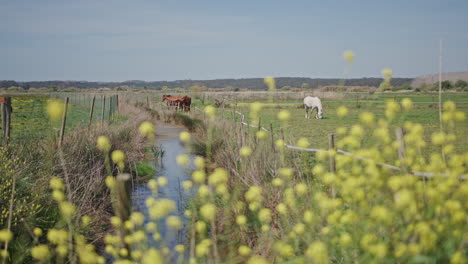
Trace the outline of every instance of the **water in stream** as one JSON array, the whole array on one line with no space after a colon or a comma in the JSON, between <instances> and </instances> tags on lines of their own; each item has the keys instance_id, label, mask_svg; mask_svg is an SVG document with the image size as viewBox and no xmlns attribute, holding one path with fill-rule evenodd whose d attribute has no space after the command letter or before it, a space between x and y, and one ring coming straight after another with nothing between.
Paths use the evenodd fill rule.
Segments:
<instances>
[{"instance_id":1,"label":"water in stream","mask_svg":"<svg viewBox=\"0 0 468 264\"><path fill-rule=\"evenodd\" d=\"M179 166L176 162L176 157L187 152L178 137L180 132L184 131L183 128L159 122L156 126L157 132L156 145L161 148L164 152L161 162L155 166L156 172L155 179L163 175L167 180L167 185L163 187L158 188L158 198L166 198L175 201L177 206L177 212L173 214L180 216L184 223L184 227L177 233L167 229L166 224L164 219L158 223L159 231L165 244L171 251L171 255L175 256L174 246L178 244L186 244L187 230L187 222L184 215L184 211L185 203L189 195L185 193L182 187L182 182L190 179L190 175L193 168L186 168ZM144 184L135 185L132 194L133 211L139 211L144 213L146 219L150 218L145 204L145 200L153 195L150 189ZM194 158L190 156L191 162Z\"/></svg>"}]
</instances>

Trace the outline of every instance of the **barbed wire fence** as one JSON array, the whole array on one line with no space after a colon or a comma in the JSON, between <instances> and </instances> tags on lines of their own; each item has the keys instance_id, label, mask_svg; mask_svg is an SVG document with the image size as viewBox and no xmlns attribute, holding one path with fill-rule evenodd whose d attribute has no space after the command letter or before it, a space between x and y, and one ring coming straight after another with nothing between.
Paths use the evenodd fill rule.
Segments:
<instances>
[{"instance_id":1,"label":"barbed wire fence","mask_svg":"<svg viewBox=\"0 0 468 264\"><path fill-rule=\"evenodd\" d=\"M403 165L400 167L394 165L376 161L370 158L363 157L358 155L339 148L335 148L334 138L334 134L328 134L329 142L329 149L311 148L305 148L288 144L284 140L284 135L281 135L285 147L292 150L310 152L327 152L325 153L335 152L338 154L346 155L359 160L368 162L372 162L380 166L385 167L392 170L404 172L411 174L415 176L429 179L437 175L431 172L417 171L410 171ZM244 126L260 129L274 136L274 132L262 126L252 124L245 122L245 115L237 110L233 112L241 117L239 123ZM397 138L400 143L399 156L400 160L404 160L404 144L403 131L401 127L396 129ZM334 171L335 163L334 158L330 156L330 167L332 171ZM461 180L465 180L467 176L465 175L460 175L459 178ZM197 107L192 107L195 109L203 112L203 110ZM441 176L448 177L447 174L442 173Z\"/></svg>"},{"instance_id":2,"label":"barbed wire fence","mask_svg":"<svg viewBox=\"0 0 468 264\"><path fill-rule=\"evenodd\" d=\"M66 93L51 93L46 95L39 95L27 96L21 95L8 97L11 101L11 111L7 114L2 110L2 120L9 120L9 124L2 123L1 140L5 146L10 142L24 144L31 141L43 139L50 135L55 136L61 135L76 128L90 126L96 123L112 122L118 109L118 102L119 98L117 94ZM50 121L47 115L47 100L56 98L64 102L65 114L61 121ZM2 103L2 109L6 108L4 103Z\"/></svg>"}]
</instances>

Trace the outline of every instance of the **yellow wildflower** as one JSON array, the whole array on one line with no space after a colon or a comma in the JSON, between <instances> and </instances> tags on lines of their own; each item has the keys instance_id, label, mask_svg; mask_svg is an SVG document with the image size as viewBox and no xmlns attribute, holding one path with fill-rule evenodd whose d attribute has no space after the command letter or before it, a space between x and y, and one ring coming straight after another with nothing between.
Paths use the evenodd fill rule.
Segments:
<instances>
[{"instance_id":1,"label":"yellow wildflower","mask_svg":"<svg viewBox=\"0 0 468 264\"><path fill-rule=\"evenodd\" d=\"M189 143L191 138L191 136L189 132L184 131L180 133L179 136L180 141L182 141L184 143Z\"/></svg>"},{"instance_id":2,"label":"yellow wildflower","mask_svg":"<svg viewBox=\"0 0 468 264\"><path fill-rule=\"evenodd\" d=\"M239 150L241 156L243 157L247 157L251 155L252 153L252 149L248 146L243 146L242 148L241 146L240 152Z\"/></svg>"},{"instance_id":3,"label":"yellow wildflower","mask_svg":"<svg viewBox=\"0 0 468 264\"><path fill-rule=\"evenodd\" d=\"M355 55L353 51L349 50L348 50L343 53L343 57L348 63L352 64L354 61L354 59Z\"/></svg>"},{"instance_id":4,"label":"yellow wildflower","mask_svg":"<svg viewBox=\"0 0 468 264\"><path fill-rule=\"evenodd\" d=\"M153 124L150 122L146 121L142 123L141 123L139 127L140 134L150 139L153 139L155 135L155 128Z\"/></svg>"},{"instance_id":5,"label":"yellow wildflower","mask_svg":"<svg viewBox=\"0 0 468 264\"><path fill-rule=\"evenodd\" d=\"M285 110L280 110L278 114L278 118L279 120L284 122L289 120L291 117L291 115L289 111Z\"/></svg>"},{"instance_id":6,"label":"yellow wildflower","mask_svg":"<svg viewBox=\"0 0 468 264\"><path fill-rule=\"evenodd\" d=\"M183 224L181 220L178 216L168 216L166 220L166 224L169 228L173 230L177 230L181 229Z\"/></svg>"},{"instance_id":7,"label":"yellow wildflower","mask_svg":"<svg viewBox=\"0 0 468 264\"><path fill-rule=\"evenodd\" d=\"M204 110L206 115L211 119L214 119L215 115L215 113L216 109L211 105L207 105L209 106L206 106Z\"/></svg>"},{"instance_id":8,"label":"yellow wildflower","mask_svg":"<svg viewBox=\"0 0 468 264\"><path fill-rule=\"evenodd\" d=\"M48 246L46 245L41 244L41 245L36 246L31 249L31 254L34 259L42 261L47 259L51 256L50 253Z\"/></svg>"},{"instance_id":9,"label":"yellow wildflower","mask_svg":"<svg viewBox=\"0 0 468 264\"><path fill-rule=\"evenodd\" d=\"M177 156L176 159L177 164L181 165L179 166L184 166L184 167L188 166L190 162L189 158L187 154L181 154Z\"/></svg>"},{"instance_id":10,"label":"yellow wildflower","mask_svg":"<svg viewBox=\"0 0 468 264\"><path fill-rule=\"evenodd\" d=\"M48 100L46 108L47 112L48 115L51 120L57 120L61 118L64 110L64 104L62 100L58 99L52 99Z\"/></svg>"},{"instance_id":11,"label":"yellow wildflower","mask_svg":"<svg viewBox=\"0 0 468 264\"><path fill-rule=\"evenodd\" d=\"M272 77L269 76L264 78L264 82L267 86L268 87L268 91L275 91L276 89L275 83L275 79Z\"/></svg>"},{"instance_id":12,"label":"yellow wildflower","mask_svg":"<svg viewBox=\"0 0 468 264\"><path fill-rule=\"evenodd\" d=\"M110 151L111 147L111 145L109 139L105 136L99 136L97 139L97 147L99 150L107 152Z\"/></svg>"},{"instance_id":13,"label":"yellow wildflower","mask_svg":"<svg viewBox=\"0 0 468 264\"><path fill-rule=\"evenodd\" d=\"M206 220L211 221L215 218L216 212L216 206L210 203L208 203L204 205L200 208L200 213L202 217Z\"/></svg>"},{"instance_id":14,"label":"yellow wildflower","mask_svg":"<svg viewBox=\"0 0 468 264\"><path fill-rule=\"evenodd\" d=\"M1 230L0 231L0 242L2 242L11 241L13 237L13 233L9 230L7 229L3 229Z\"/></svg>"},{"instance_id":15,"label":"yellow wildflower","mask_svg":"<svg viewBox=\"0 0 468 264\"><path fill-rule=\"evenodd\" d=\"M238 250L238 252L240 255L245 257L246 256L250 255L251 251L252 250L248 247L244 245L241 245Z\"/></svg>"}]
</instances>

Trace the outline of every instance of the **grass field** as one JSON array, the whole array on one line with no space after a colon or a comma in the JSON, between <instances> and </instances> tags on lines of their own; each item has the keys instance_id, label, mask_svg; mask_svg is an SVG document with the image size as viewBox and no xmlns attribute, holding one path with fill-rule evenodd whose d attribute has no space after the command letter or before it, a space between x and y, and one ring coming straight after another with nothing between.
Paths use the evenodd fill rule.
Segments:
<instances>
[{"instance_id":1,"label":"grass field","mask_svg":"<svg viewBox=\"0 0 468 264\"><path fill-rule=\"evenodd\" d=\"M61 120L53 121L53 122L48 119L46 112L46 105L49 97L44 95L38 95L28 96L21 95L17 96L12 96L12 103L13 111L11 117L11 139L14 141L19 141L23 142L29 140L37 140L42 139L49 135L54 134L58 135L61 122ZM88 125L89 117L89 107L87 106L73 103L69 103L67 113L66 131L69 131L77 127L83 127ZM93 120L96 122L101 120L101 114L102 104L101 100L96 100L95 109L93 113ZM107 105L104 115L105 120L108 120L108 107ZM122 117L118 117L120 120Z\"/></svg>"},{"instance_id":2,"label":"grass field","mask_svg":"<svg viewBox=\"0 0 468 264\"><path fill-rule=\"evenodd\" d=\"M379 94L375 100L361 100L357 101L339 100L323 100L324 116L322 120L314 119L316 111L311 115L311 119L305 119L305 113L301 102L282 101L276 102L265 102L260 115L260 121L262 126L268 129L272 123L274 133L279 134L280 123L277 117L278 112L282 110L288 110L291 114L291 118L284 129L284 132L287 143L294 144L297 139L301 137L307 138L311 144L311 147L324 148L328 146L328 134L332 133L336 134L336 130L340 127L345 127L349 128L353 125L359 123L359 115L363 112L373 112L377 120L384 117L385 102L388 100L394 100L398 102L405 98L410 98L414 103L414 109L410 112L402 112L391 124L392 127L403 127L405 121L409 121L423 124L425 128L425 140L430 141L431 134L435 131L439 129L438 98L436 94L426 94L416 95L412 93ZM468 94L449 94L443 96L443 101L453 101L457 104L457 108L468 115ZM249 115L251 102L240 102L236 110L245 114L246 122L250 123L253 121ZM455 129L455 133L459 136L468 134L468 123L465 121ZM340 106L345 106L349 109L349 113L344 119L337 116L336 109ZM226 117L232 119L232 109L226 109ZM468 147L466 144L460 144L456 147L460 150L466 150ZM240 115L235 115L235 120L239 121ZM373 131L366 131L370 135Z\"/></svg>"}]
</instances>

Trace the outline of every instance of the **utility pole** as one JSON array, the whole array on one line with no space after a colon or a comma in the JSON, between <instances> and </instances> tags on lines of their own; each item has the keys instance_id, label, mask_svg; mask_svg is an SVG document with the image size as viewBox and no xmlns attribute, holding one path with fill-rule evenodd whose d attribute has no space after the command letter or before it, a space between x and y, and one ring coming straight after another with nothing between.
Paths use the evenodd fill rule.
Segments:
<instances>
[{"instance_id":1,"label":"utility pole","mask_svg":"<svg viewBox=\"0 0 468 264\"><path fill-rule=\"evenodd\" d=\"M440 39L439 42L439 117L440 129L442 133L442 85L441 87L442 79L442 39Z\"/></svg>"}]
</instances>

